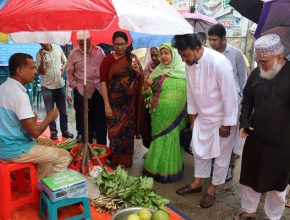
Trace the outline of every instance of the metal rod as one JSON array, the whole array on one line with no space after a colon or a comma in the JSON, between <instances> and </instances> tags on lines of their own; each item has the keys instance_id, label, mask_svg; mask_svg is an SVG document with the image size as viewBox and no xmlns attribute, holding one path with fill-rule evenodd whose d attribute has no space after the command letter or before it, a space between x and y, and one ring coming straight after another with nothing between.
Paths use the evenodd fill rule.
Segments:
<instances>
[{"instance_id":1,"label":"metal rod","mask_svg":"<svg viewBox=\"0 0 290 220\"><path fill-rule=\"evenodd\" d=\"M87 84L87 61L86 63L87 57L87 45L86 32L84 29L84 84L83 89L84 87L83 93L84 97L83 98L83 103L84 115L83 113L84 121L84 139L83 152L82 169L81 169L83 174L86 174L86 171L89 170L84 168L88 168L89 160L89 156L88 147L89 143L88 130L88 103Z\"/></svg>"}]
</instances>

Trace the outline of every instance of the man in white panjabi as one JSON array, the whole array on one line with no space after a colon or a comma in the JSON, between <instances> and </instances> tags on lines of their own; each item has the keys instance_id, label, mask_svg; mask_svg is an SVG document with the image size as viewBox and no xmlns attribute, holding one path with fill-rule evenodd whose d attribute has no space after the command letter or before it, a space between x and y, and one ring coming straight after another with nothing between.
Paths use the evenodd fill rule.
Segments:
<instances>
[{"instance_id":1,"label":"man in white panjabi","mask_svg":"<svg viewBox=\"0 0 290 220\"><path fill-rule=\"evenodd\" d=\"M240 103L242 99L242 93L247 80L246 64L241 50L228 43L226 35L226 31L225 27L221 24L214 24L208 31L208 37L211 48L223 54L227 57L231 64L233 69L232 73L236 84L237 93L240 98L238 100L239 106L238 104L239 110L238 115L240 114L240 110L241 106ZM241 151L242 142L243 142L239 135L238 129L237 129L236 137L236 141L234 144L234 149L231 158L230 164L226 178L226 182L232 180L233 176L233 170L235 166L236 155L241 155L240 151Z\"/></svg>"},{"instance_id":2,"label":"man in white panjabi","mask_svg":"<svg viewBox=\"0 0 290 220\"><path fill-rule=\"evenodd\" d=\"M195 168L195 178L192 183L185 186L177 190L176 193L182 195L189 193L196 193L202 191L202 179L210 177L212 159L215 158L212 181L205 194L200 202L200 206L204 208L210 207L214 204L217 186L223 184L225 180L229 164L234 142L236 138L235 131L238 119L238 96L236 92L235 82L233 77L231 64L223 54L208 48L203 47L195 34L188 34L184 35L176 35L173 40L174 44L186 65L187 85L187 93L188 113L191 119L191 124L193 132L192 136L191 145L194 156Z\"/></svg>"}]
</instances>

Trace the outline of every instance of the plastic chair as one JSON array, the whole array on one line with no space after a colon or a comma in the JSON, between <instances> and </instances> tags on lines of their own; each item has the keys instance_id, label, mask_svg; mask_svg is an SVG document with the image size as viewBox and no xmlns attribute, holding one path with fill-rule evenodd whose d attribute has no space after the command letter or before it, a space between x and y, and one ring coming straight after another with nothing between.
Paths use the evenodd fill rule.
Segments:
<instances>
[{"instance_id":1,"label":"plastic chair","mask_svg":"<svg viewBox=\"0 0 290 220\"><path fill-rule=\"evenodd\" d=\"M10 215L12 210L17 207L24 205L28 203L34 203L36 209L38 210L39 206L39 191L37 187L37 174L36 169L34 164L30 163L4 163L0 162L0 174L1 178L0 185L0 220L6 220L10 219ZM19 189L27 190L30 185L30 193L27 193L20 198L16 200L12 200L12 190L13 184Z\"/></svg>"},{"instance_id":2,"label":"plastic chair","mask_svg":"<svg viewBox=\"0 0 290 220\"><path fill-rule=\"evenodd\" d=\"M7 79L9 77L5 76L1 76L0 74L0 85L4 83Z\"/></svg>"},{"instance_id":3,"label":"plastic chair","mask_svg":"<svg viewBox=\"0 0 290 220\"><path fill-rule=\"evenodd\" d=\"M37 84L35 89L36 91L37 104L37 108L38 110L42 101L42 97L41 88L40 82L39 84Z\"/></svg>"},{"instance_id":4,"label":"plastic chair","mask_svg":"<svg viewBox=\"0 0 290 220\"><path fill-rule=\"evenodd\" d=\"M10 74L9 73L9 68L5 66L0 66L0 85L6 81Z\"/></svg>"},{"instance_id":5,"label":"plastic chair","mask_svg":"<svg viewBox=\"0 0 290 220\"><path fill-rule=\"evenodd\" d=\"M41 78L39 74L38 74L35 79L34 83L33 94L34 94L33 99L35 102L35 98L36 96L36 100L37 108L38 110L42 101L41 85Z\"/></svg>"},{"instance_id":6,"label":"plastic chair","mask_svg":"<svg viewBox=\"0 0 290 220\"><path fill-rule=\"evenodd\" d=\"M33 95L34 97L33 90L33 83L27 83L26 85L25 83L26 90L27 88L27 93L29 96L31 106L33 107Z\"/></svg>"},{"instance_id":7,"label":"plastic chair","mask_svg":"<svg viewBox=\"0 0 290 220\"><path fill-rule=\"evenodd\" d=\"M57 220L58 218L58 214L57 212L58 208L67 206L79 203L83 203L83 213L72 217L66 219L68 220L81 220L79 219L91 220L89 199L87 197L75 198L68 198L64 199L54 202L51 201L45 193L46 192L41 192L40 201L40 212L39 214L42 219L47 220Z\"/></svg>"}]
</instances>

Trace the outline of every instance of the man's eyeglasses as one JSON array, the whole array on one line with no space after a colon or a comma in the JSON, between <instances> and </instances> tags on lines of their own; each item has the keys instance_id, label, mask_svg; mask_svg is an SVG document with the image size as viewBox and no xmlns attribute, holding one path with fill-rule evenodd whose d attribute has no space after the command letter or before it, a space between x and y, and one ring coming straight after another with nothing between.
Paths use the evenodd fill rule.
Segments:
<instances>
[{"instance_id":1,"label":"man's eyeglasses","mask_svg":"<svg viewBox=\"0 0 290 220\"><path fill-rule=\"evenodd\" d=\"M273 56L269 56L269 57L263 59L259 59L255 58L254 59L257 63L258 64L263 66L270 62L270 61L275 59L279 59L279 57L274 55Z\"/></svg>"}]
</instances>

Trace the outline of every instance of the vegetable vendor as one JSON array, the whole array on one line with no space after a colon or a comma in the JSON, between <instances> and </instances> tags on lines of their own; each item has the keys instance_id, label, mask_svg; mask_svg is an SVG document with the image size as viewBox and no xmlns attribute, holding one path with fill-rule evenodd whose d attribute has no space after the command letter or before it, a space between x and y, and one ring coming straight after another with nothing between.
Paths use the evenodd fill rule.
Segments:
<instances>
[{"instance_id":1,"label":"vegetable vendor","mask_svg":"<svg viewBox=\"0 0 290 220\"><path fill-rule=\"evenodd\" d=\"M0 86L0 160L7 162L20 163L32 162L36 164L38 172L38 179L49 176L66 169L72 159L68 151L54 147L50 139L37 139L46 129L50 123L58 117L58 110L55 108L50 111L42 122L37 122L37 117L33 112L24 84L33 82L37 73L37 69L32 57L28 54L22 53L15 53L10 57L9 62L10 78Z\"/></svg>"}]
</instances>

